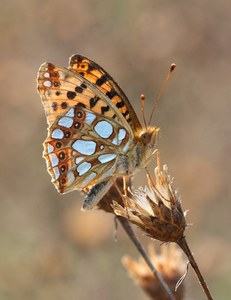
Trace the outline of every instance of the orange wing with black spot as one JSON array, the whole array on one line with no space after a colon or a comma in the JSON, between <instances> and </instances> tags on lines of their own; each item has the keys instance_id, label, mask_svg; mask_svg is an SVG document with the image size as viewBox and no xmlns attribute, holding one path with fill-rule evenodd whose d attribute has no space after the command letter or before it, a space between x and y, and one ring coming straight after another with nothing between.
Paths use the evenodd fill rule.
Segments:
<instances>
[{"instance_id":1,"label":"orange wing with black spot","mask_svg":"<svg viewBox=\"0 0 231 300\"><path fill-rule=\"evenodd\" d=\"M111 100L113 104L117 107L130 126L134 131L141 129L142 127L133 108L128 99L122 90L119 86L109 74L101 67L93 61L81 55L77 54L71 56L69 63L71 71L73 70L85 78L93 84L102 92L107 96L108 100Z\"/></svg>"}]
</instances>

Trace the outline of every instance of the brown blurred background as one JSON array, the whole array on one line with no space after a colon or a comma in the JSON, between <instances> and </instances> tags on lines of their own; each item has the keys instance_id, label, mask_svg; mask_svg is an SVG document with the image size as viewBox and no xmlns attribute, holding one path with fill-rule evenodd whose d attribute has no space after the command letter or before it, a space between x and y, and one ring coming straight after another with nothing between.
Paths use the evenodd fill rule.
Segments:
<instances>
[{"instance_id":1,"label":"brown blurred background","mask_svg":"<svg viewBox=\"0 0 231 300\"><path fill-rule=\"evenodd\" d=\"M158 142L162 163L168 163L169 172L175 179L175 186L179 186L184 210L189 209L187 221L194 224L187 231L188 241L216 299L230 299L231 287L231 238L230 229L231 195L230 172L231 128L230 124L231 108L231 4L229 0L181 1L166 0L90 1L71 0L41 1L8 1L0 0L0 42L1 62L0 66L1 100L0 118L1 126L1 172L0 185L1 189L0 216L0 299L84 300L89 299L148 299L128 277L120 262L124 254L139 256L120 227L118 233L118 241L114 242L114 221L112 216L98 211L83 213L79 211L84 197L78 192L60 196L51 183L42 154L42 143L46 136L46 121L42 105L36 90L36 74L40 65L45 61L67 66L70 54L80 53L102 65L119 83L140 115L140 93L147 95L146 112L150 111L171 63L176 63L177 67L159 104L152 123L161 127L161 136ZM205 299L191 269L186 279L187 289L186 299ZM142 171L136 176L135 184L145 184ZM145 244L149 241L143 238Z\"/></svg>"}]
</instances>

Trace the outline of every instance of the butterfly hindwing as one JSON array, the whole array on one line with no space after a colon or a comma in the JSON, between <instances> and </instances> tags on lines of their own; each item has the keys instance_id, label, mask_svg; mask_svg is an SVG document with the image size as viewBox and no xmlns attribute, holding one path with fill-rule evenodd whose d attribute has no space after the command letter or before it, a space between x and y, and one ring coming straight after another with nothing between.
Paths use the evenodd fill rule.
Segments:
<instances>
[{"instance_id":1,"label":"butterfly hindwing","mask_svg":"<svg viewBox=\"0 0 231 300\"><path fill-rule=\"evenodd\" d=\"M119 153L124 153L130 143L129 136L129 132L120 124L113 119L106 118L102 119L101 115L92 112L81 106L76 105L75 107L71 107L65 114L57 118L55 122L50 126L47 139L44 143L44 156L47 161L48 170L52 176L52 180L59 192L64 193L76 189L82 189L88 186L91 186L112 176L116 166L116 160Z\"/></svg>"}]
</instances>

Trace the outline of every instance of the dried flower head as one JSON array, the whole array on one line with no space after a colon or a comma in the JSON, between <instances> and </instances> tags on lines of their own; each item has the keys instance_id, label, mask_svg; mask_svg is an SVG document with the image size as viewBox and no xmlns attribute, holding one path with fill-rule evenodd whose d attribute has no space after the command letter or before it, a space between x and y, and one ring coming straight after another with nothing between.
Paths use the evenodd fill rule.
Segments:
<instances>
[{"instance_id":1,"label":"dried flower head","mask_svg":"<svg viewBox=\"0 0 231 300\"><path fill-rule=\"evenodd\" d=\"M155 266L157 270L162 277L166 282L174 294L176 300L182 300L184 292L184 283L183 281L175 293L175 287L177 283L183 275L185 270L185 264L182 257L182 252L177 248L175 244L170 244L168 245L161 245L161 253L157 255L154 247L150 245L149 250L149 255L152 262ZM138 261L135 260L127 256L122 258L122 262L125 267L129 272L131 276L152 299L161 300L166 300L167 298L166 294L160 286L159 281L153 275L145 261L140 257Z\"/></svg>"},{"instance_id":2,"label":"dried flower head","mask_svg":"<svg viewBox=\"0 0 231 300\"><path fill-rule=\"evenodd\" d=\"M130 191L129 196L124 196L124 200L125 206L123 206L114 200L112 206L116 215L123 217L140 227L146 234L155 239L166 242L176 242L183 238L184 232L186 226L185 215L181 207L181 203L176 191L172 185L172 180L167 173L167 166L165 165L161 171L159 165L155 170L155 183L148 174L148 186L141 188L134 192Z\"/></svg>"},{"instance_id":3,"label":"dried flower head","mask_svg":"<svg viewBox=\"0 0 231 300\"><path fill-rule=\"evenodd\" d=\"M124 181L123 177L118 177L115 182L109 190L105 195L100 201L97 205L98 209L104 210L105 212L114 213L113 209L112 208L112 201L116 199L116 202L120 204L121 205L123 205L123 194L122 196L123 190ZM131 186L131 178L129 177L127 178L126 179L126 186L129 187Z\"/></svg>"}]
</instances>

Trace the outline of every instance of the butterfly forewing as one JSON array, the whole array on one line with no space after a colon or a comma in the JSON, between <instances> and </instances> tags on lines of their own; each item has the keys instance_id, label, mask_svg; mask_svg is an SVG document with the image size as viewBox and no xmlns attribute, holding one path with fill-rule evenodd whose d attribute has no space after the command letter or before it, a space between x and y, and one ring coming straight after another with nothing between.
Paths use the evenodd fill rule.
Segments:
<instances>
[{"instance_id":1,"label":"butterfly forewing","mask_svg":"<svg viewBox=\"0 0 231 300\"><path fill-rule=\"evenodd\" d=\"M128 99L122 90L119 86L109 74L101 67L93 61L81 55L73 55L70 59L70 68L79 74L80 74L85 78L92 83L108 97L114 105L118 108L122 115L126 120L129 124L133 130L137 130L141 128L141 125Z\"/></svg>"},{"instance_id":2,"label":"butterfly forewing","mask_svg":"<svg viewBox=\"0 0 231 300\"><path fill-rule=\"evenodd\" d=\"M38 90L41 96L47 118L48 125L53 124L57 117L67 112L69 108L77 104L102 115L102 116L112 118L120 122L126 123L126 121L121 114L118 108L113 105L110 100L100 90L96 89L92 83L84 79L81 75L63 68L60 68L50 63L44 63L40 68L38 75Z\"/></svg>"}]
</instances>

